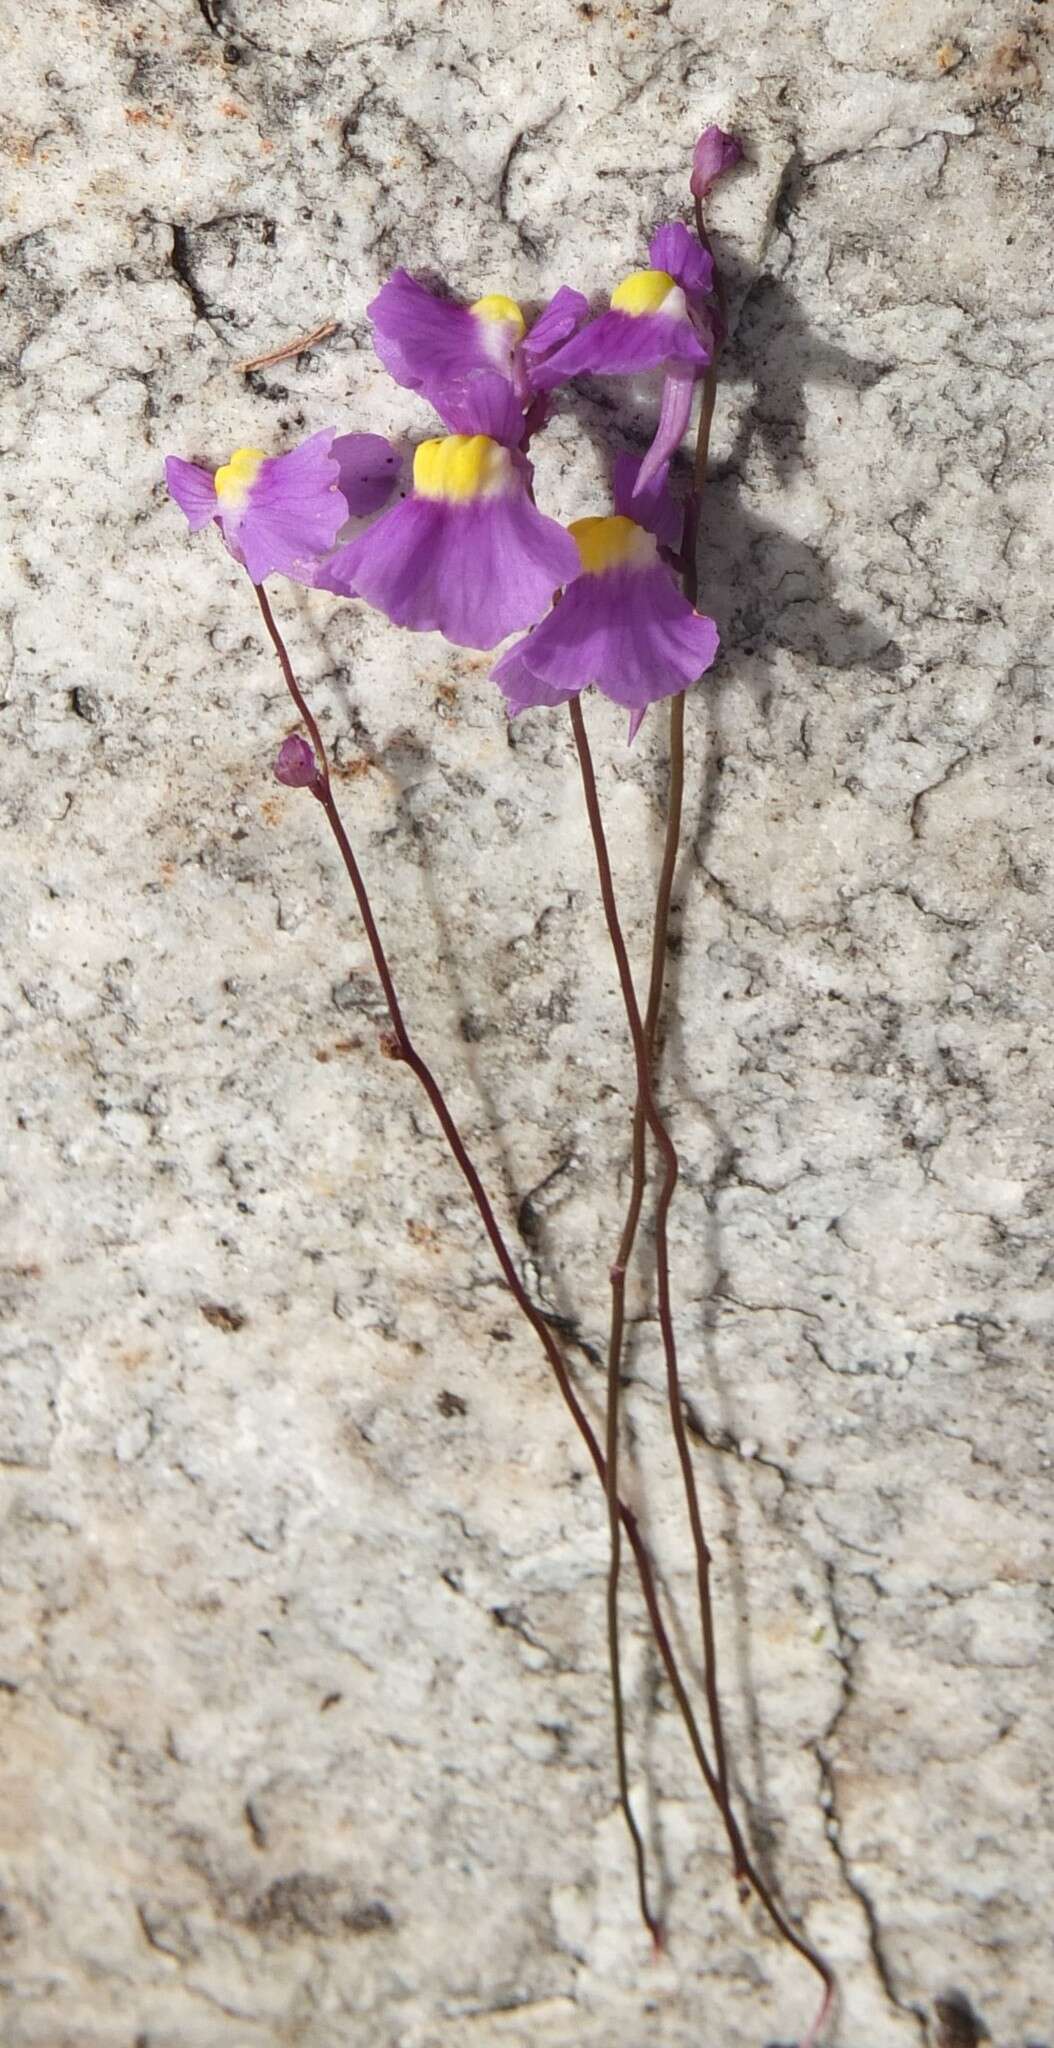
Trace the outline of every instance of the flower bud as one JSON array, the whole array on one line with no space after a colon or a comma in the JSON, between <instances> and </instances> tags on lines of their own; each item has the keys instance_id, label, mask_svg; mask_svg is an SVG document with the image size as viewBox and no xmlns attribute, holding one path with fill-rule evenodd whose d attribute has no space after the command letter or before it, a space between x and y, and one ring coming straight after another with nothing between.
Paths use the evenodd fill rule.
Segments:
<instances>
[{"instance_id":1,"label":"flower bud","mask_svg":"<svg viewBox=\"0 0 1054 2048\"><path fill-rule=\"evenodd\" d=\"M317 778L317 767L313 749L300 735L289 735L282 744L274 766L275 778L279 783L291 788L312 787Z\"/></svg>"},{"instance_id":2,"label":"flower bud","mask_svg":"<svg viewBox=\"0 0 1054 2048\"><path fill-rule=\"evenodd\" d=\"M742 143L716 125L711 125L702 132L695 146L690 186L692 194L699 199L705 198L716 180L741 160L744 153Z\"/></svg>"}]
</instances>

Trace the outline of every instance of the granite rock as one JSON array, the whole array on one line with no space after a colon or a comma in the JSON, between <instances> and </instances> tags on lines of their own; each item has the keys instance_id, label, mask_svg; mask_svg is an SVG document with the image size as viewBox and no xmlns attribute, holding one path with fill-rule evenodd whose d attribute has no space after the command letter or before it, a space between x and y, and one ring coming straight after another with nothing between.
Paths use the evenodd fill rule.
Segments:
<instances>
[{"instance_id":1,"label":"granite rock","mask_svg":"<svg viewBox=\"0 0 1054 2048\"><path fill-rule=\"evenodd\" d=\"M691 706L689 798L662 1082L684 1165L672 1236L680 1339L715 1559L722 1673L742 1805L782 1900L839 1968L835 2048L1051 2047L1051 1429L1043 1385L1051 1334L1051 505L1050 6L1030 0L626 0L354 0L29 0L12 24L4 77L3 493L13 539L2 568L4 1034L0 1963L6 2048L748 2048L800 2038L815 2004L807 1973L736 1894L628 1582L624 1603L634 1783L666 1876L670 1955L648 1963L614 1796L603 1631L604 1502L409 1075L377 1052L383 1016L343 879L312 803L268 774L291 717L246 587L214 540L190 542L159 481L164 452L214 459L336 422L414 440L430 417L372 358L364 305L396 261L467 296L505 288L534 306L564 279L599 297L685 201L692 140L710 119L744 134L750 159L711 202L731 310L701 557L724 654ZM483 658L397 632L357 608L282 586L275 600L327 735L412 1022L493 1185L531 1292L564 1323L584 1397L599 1408L609 1263L624 1201L632 1077L563 719L503 720ZM645 1269L631 1295L631 1485L691 1640L692 1566L665 1413L653 1290ZM589 709L634 959L645 962L664 788L662 719L628 752L620 717L597 700ZM655 397L646 389L567 396L539 452L539 496L562 518L596 509L614 433L643 446ZM246 374L237 365L329 320L337 332L295 360Z\"/></svg>"}]
</instances>

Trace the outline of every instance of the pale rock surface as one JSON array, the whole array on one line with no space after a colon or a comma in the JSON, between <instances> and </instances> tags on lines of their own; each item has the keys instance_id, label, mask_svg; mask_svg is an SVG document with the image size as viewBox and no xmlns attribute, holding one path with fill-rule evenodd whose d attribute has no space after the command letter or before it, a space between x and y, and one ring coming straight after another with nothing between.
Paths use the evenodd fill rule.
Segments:
<instances>
[{"instance_id":1,"label":"pale rock surface","mask_svg":"<svg viewBox=\"0 0 1054 2048\"><path fill-rule=\"evenodd\" d=\"M732 313L704 535L704 589L725 636L721 667L690 708L691 780L663 1085L684 1158L673 1242L684 1362L716 1555L723 1672L742 1800L785 1903L839 1967L838 2047L1048 2048L1053 2039L1049 1404L1052 1024L1050 604L1051 15L1045 0L626 0L408 0L28 0L7 27L3 492L15 539L3 569L4 1262L0 2035L22 2048L747 2048L800 2038L815 2004L808 1974L732 1892L714 1813L696 1784L628 1582L625 1602L634 1774L668 1878L669 1959L648 1964L613 1790L603 1625L604 1507L530 1334L519 1324L410 1076L377 1055L380 1008L344 883L311 802L268 781L289 712L246 587L212 535L191 543L158 478L166 450L213 459L334 422L417 437L430 418L372 359L364 304L397 260L469 296L504 288L535 304L565 278L599 298L684 198L692 138L712 118L745 133L752 161L713 200ZM487 1170L532 1290L572 1322L580 1383L596 1404L633 1085L563 720L535 714L509 734L481 658L398 633L360 610L282 588L275 598L323 719L413 1021ZM635 959L644 962L663 782L661 718L628 754L620 717L590 708ZM636 1489L691 1640L691 1562L666 1424L652 1290L637 1287L630 1388ZM538 459L542 501L564 518L597 509L614 415L640 446L653 398L607 388L566 400ZM304 359L246 378L234 365L332 317L340 332Z\"/></svg>"}]
</instances>

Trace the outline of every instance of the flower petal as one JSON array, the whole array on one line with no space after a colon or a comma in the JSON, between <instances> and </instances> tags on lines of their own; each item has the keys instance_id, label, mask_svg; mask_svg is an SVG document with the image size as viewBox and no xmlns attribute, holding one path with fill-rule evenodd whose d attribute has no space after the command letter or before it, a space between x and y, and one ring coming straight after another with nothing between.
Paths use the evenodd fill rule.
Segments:
<instances>
[{"instance_id":1,"label":"flower petal","mask_svg":"<svg viewBox=\"0 0 1054 2048\"><path fill-rule=\"evenodd\" d=\"M368 516L380 510L390 497L398 481L400 468L399 458L389 442L378 434L362 433L338 436L332 443L331 455L338 465L338 488L345 502L349 519Z\"/></svg>"},{"instance_id":2,"label":"flower petal","mask_svg":"<svg viewBox=\"0 0 1054 2048\"><path fill-rule=\"evenodd\" d=\"M465 417L462 388L475 371L496 374L513 387L517 380L517 327L503 319L481 318L469 308L439 298L402 269L397 269L366 309L374 325L374 345L379 358L397 382L427 398L450 428L459 431L459 421ZM518 441L522 427L511 438Z\"/></svg>"},{"instance_id":3,"label":"flower petal","mask_svg":"<svg viewBox=\"0 0 1054 2048\"><path fill-rule=\"evenodd\" d=\"M582 574L566 589L561 600L531 635L503 657L492 673L499 684L509 683L521 702L526 704L524 670L551 691L572 694L591 683L612 699L634 712L685 688L711 666L719 643L715 622L694 612L662 562L649 567L617 569L600 575Z\"/></svg>"},{"instance_id":4,"label":"flower petal","mask_svg":"<svg viewBox=\"0 0 1054 2048\"><path fill-rule=\"evenodd\" d=\"M449 385L443 392L442 405L436 400L436 406L445 422L453 431L474 434L481 433L509 447L518 445L524 430L524 417L522 405L509 381L499 371L487 369L473 372Z\"/></svg>"},{"instance_id":5,"label":"flower petal","mask_svg":"<svg viewBox=\"0 0 1054 2048\"><path fill-rule=\"evenodd\" d=\"M578 550L564 528L538 511L524 491L451 509L437 581L442 593L441 631L455 644L486 649L540 618L552 602L554 592L578 573Z\"/></svg>"},{"instance_id":6,"label":"flower petal","mask_svg":"<svg viewBox=\"0 0 1054 2048\"><path fill-rule=\"evenodd\" d=\"M684 509L668 489L666 467L642 488L639 483L642 459L624 452L616 460L614 476L614 500L616 513L630 518L650 532L664 545L674 551L679 550L683 541Z\"/></svg>"},{"instance_id":7,"label":"flower petal","mask_svg":"<svg viewBox=\"0 0 1054 2048\"><path fill-rule=\"evenodd\" d=\"M384 613L395 623L429 631L437 625L431 575L436 555L435 540L445 508L436 501L410 496L385 512L369 529L335 552L315 574L315 585L343 596L360 596Z\"/></svg>"},{"instance_id":8,"label":"flower petal","mask_svg":"<svg viewBox=\"0 0 1054 2048\"><path fill-rule=\"evenodd\" d=\"M383 515L370 529L336 554L314 579L322 587L363 598L398 624L419 631L438 630L456 645L485 649L539 618L551 602L555 589L578 573L578 550L563 528L537 511L521 485L510 492L462 503L412 496Z\"/></svg>"},{"instance_id":9,"label":"flower petal","mask_svg":"<svg viewBox=\"0 0 1054 2048\"><path fill-rule=\"evenodd\" d=\"M570 287L561 286L543 310L522 342L522 350L530 369L567 340L588 316L588 302L584 295Z\"/></svg>"},{"instance_id":10,"label":"flower petal","mask_svg":"<svg viewBox=\"0 0 1054 2048\"><path fill-rule=\"evenodd\" d=\"M712 290L714 271L713 257L683 222L666 223L655 231L649 244L649 260L655 269L668 271L687 294L704 294Z\"/></svg>"},{"instance_id":11,"label":"flower petal","mask_svg":"<svg viewBox=\"0 0 1054 2048\"><path fill-rule=\"evenodd\" d=\"M379 358L397 383L428 396L431 384L464 374L472 367L494 367L485 354L483 334L467 308L437 297L401 268L397 269L366 308L374 328L374 345Z\"/></svg>"},{"instance_id":12,"label":"flower petal","mask_svg":"<svg viewBox=\"0 0 1054 2048\"><path fill-rule=\"evenodd\" d=\"M612 309L599 316L531 374L536 389L545 390L581 374L624 374L654 368L674 359L696 364L701 371L711 361L710 353L696 334L691 322L683 315L658 313L635 315Z\"/></svg>"},{"instance_id":13,"label":"flower petal","mask_svg":"<svg viewBox=\"0 0 1054 2048\"><path fill-rule=\"evenodd\" d=\"M548 684L531 672L522 652L534 635L529 635L527 641L517 643L502 657L491 672L492 679L498 682L506 701L509 718L517 717L524 709L539 707L554 708L570 701L571 697L578 694L581 686L563 689Z\"/></svg>"},{"instance_id":14,"label":"flower petal","mask_svg":"<svg viewBox=\"0 0 1054 2048\"><path fill-rule=\"evenodd\" d=\"M184 513L192 532L200 531L217 513L217 501L212 471L170 455L165 462L165 480L170 495Z\"/></svg>"},{"instance_id":15,"label":"flower petal","mask_svg":"<svg viewBox=\"0 0 1054 2048\"><path fill-rule=\"evenodd\" d=\"M330 549L347 517L345 501L338 488L339 465L330 454L335 431L326 428L284 455L263 460L242 506L226 511L221 502L218 514L225 539L254 582L261 583L268 575L279 573L311 583L318 558Z\"/></svg>"},{"instance_id":16,"label":"flower petal","mask_svg":"<svg viewBox=\"0 0 1054 2048\"><path fill-rule=\"evenodd\" d=\"M621 606L623 634L606 673L597 678L599 689L632 712L692 685L713 664L720 642L715 620L695 612L677 586L667 566L659 564L632 577L629 571L624 576L626 586L635 581L638 588L613 594L612 609L617 621Z\"/></svg>"},{"instance_id":17,"label":"flower petal","mask_svg":"<svg viewBox=\"0 0 1054 2048\"><path fill-rule=\"evenodd\" d=\"M665 476L671 459L680 446L687 428L691 412L695 379L692 367L679 362L671 362L666 369L658 424L654 438L639 471L635 490L638 494Z\"/></svg>"}]
</instances>

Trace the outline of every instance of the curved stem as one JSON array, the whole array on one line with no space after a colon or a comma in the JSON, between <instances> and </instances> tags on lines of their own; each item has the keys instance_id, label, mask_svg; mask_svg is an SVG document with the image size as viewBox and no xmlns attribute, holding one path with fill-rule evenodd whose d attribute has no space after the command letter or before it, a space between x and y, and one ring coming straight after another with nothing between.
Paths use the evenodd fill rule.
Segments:
<instances>
[{"instance_id":1,"label":"curved stem","mask_svg":"<svg viewBox=\"0 0 1054 2048\"><path fill-rule=\"evenodd\" d=\"M670 700L669 779L664 847L654 914L649 983L644 1029L649 1075L653 1071L666 968L670 909L681 836L685 769L685 694L682 690ZM609 1437L612 1433L611 1406L620 1404L624 1317L625 1274L636 1242L646 1180L646 1121L643 1098L638 1087L634 1109L631 1150L631 1188L624 1224L612 1274L612 1299L609 1329L608 1376ZM681 577L685 595L694 607L698 597L698 545L700 502L704 485L716 395L716 361L710 364L704 377L693 469L693 487L686 504ZM724 1800L728 1798L727 1763L716 1678L707 1693L719 1783ZM696 224L700 239L706 241L700 205L696 202ZM613 1669L618 1659L616 1610L616 1633L609 1646ZM617 1559L612 1559L612 1573L617 1583Z\"/></svg>"},{"instance_id":2,"label":"curved stem","mask_svg":"<svg viewBox=\"0 0 1054 2048\"><path fill-rule=\"evenodd\" d=\"M670 711L670 772L665 841L654 918L649 989L644 1025L649 1072L652 1068L664 985L670 905L680 841L684 783L684 691L672 697ZM606 1387L606 1434L609 1468L617 1457L621 1400L621 1375L624 1340L626 1275L636 1239L646 1180L646 1123L643 1099L638 1088L634 1110L631 1159L631 1191L622 1233L610 1275L611 1294ZM694 489L686 507L683 580L686 596L695 605L698 577L696 561L700 493L705 471L716 392L716 372L712 364L706 374L696 446ZM625 1744L621 1697L618 1589L621 1560L616 1521L610 1547L607 1597L608 1653L616 1721L616 1742L620 1774L625 1768ZM727 1762L716 1686L712 1696L717 1706L716 1718L711 1711L711 1728L722 1804L728 1801Z\"/></svg>"},{"instance_id":3,"label":"curved stem","mask_svg":"<svg viewBox=\"0 0 1054 2048\"><path fill-rule=\"evenodd\" d=\"M617 1780L621 1807L633 1849L640 1916L651 1933L656 1953L664 1947L663 1928L649 1906L644 1842L631 1805L626 1747L625 1718L621 1669L618 1598L621 1563L621 1531L618 1474L619 1439L617 1399L611 1399L609 1378L605 1433L606 1493L609 1530L609 1563L606 1594L606 1614Z\"/></svg>"},{"instance_id":4,"label":"curved stem","mask_svg":"<svg viewBox=\"0 0 1054 2048\"><path fill-rule=\"evenodd\" d=\"M637 1235L646 1175L644 1100L638 1088L633 1121L631 1194L620 1240L610 1274L611 1299L606 1378L606 1438L609 1475L609 1522L611 1529L607 1594L608 1654L617 1724L621 1725L621 1696L618 1591L621 1564L617 1516L613 1518L611 1496L614 1490L620 1430L622 1356L624 1344L626 1275ZM663 986L669 906L678 849L683 782L684 693L672 700L670 734L670 800L664 856L655 918L651 973L645 1031L650 1071ZM727 1770L723 1741L715 1743L718 1788L723 1802L727 1802ZM720 1739L721 1721L713 1732ZM624 1752L624 1735L617 1738Z\"/></svg>"},{"instance_id":5,"label":"curved stem","mask_svg":"<svg viewBox=\"0 0 1054 2048\"><path fill-rule=\"evenodd\" d=\"M609 855L586 728L579 697L570 699L569 710L579 762L603 905L634 1048L638 1094L646 1121L663 1162L664 1176L656 1211L656 1261L659 1317L667 1368L669 1408L683 1477L697 1561L697 1576L705 1651L705 1682L712 1729L719 1726L709 1574L711 1555L705 1540L683 1412L670 1291L667 1221L678 1177L678 1156L657 1104L651 1078L649 1052L617 908ZM751 1862L730 1802L726 1782L708 1768L703 1773L720 1810L732 1852L736 1877L747 1880L777 1929L820 1977L824 1985L824 2001L808 2038L814 2042L827 2017L833 1997L834 1977L827 1963L787 1921L762 1878Z\"/></svg>"},{"instance_id":6,"label":"curved stem","mask_svg":"<svg viewBox=\"0 0 1054 2048\"><path fill-rule=\"evenodd\" d=\"M634 1515L617 1494L617 1459L610 1467L574 1388L565 1360L549 1327L526 1293L488 1196L435 1077L411 1041L366 886L333 794L326 752L317 723L300 688L264 588L254 584L255 595L290 694L315 748L319 771L312 791L324 810L354 892L367 939L388 1009L392 1033L385 1050L408 1066L425 1091L455 1161L467 1185L506 1282L520 1310L539 1339L563 1397L602 1484L614 1522L616 1556L620 1545L619 1530L624 1530L633 1553L652 1630L704 1778L712 1791L715 1783L659 1607L653 1567ZM643 1841L630 1804L620 1675L616 1661L614 1676L614 1702L619 1795L634 1851L640 1911L657 1951L664 1946L663 1926L649 1905Z\"/></svg>"},{"instance_id":7,"label":"curved stem","mask_svg":"<svg viewBox=\"0 0 1054 2048\"><path fill-rule=\"evenodd\" d=\"M607 1463L551 1330L526 1293L488 1197L434 1075L412 1044L400 1007L389 964L363 878L332 793L326 754L317 723L295 678L285 645L262 586L253 587L289 692L311 736L319 763L319 775L313 790L325 813L352 886L389 1011L393 1037L389 1051L408 1065L422 1085L470 1193L511 1294L541 1344L563 1399L606 1494L608 1485ZM634 1511L618 1497L618 1520L632 1551L653 1636L703 1780L725 1815L742 1871L776 1929L822 1979L825 1996L801 2048L815 2048L834 1999L834 1977L825 1961L784 1917L763 1880L752 1865L727 1801L722 1805L718 1781L706 1751L660 1605L654 1568ZM661 1946L662 1930L656 1921L654 1937Z\"/></svg>"},{"instance_id":8,"label":"curved stem","mask_svg":"<svg viewBox=\"0 0 1054 2048\"><path fill-rule=\"evenodd\" d=\"M656 1210L656 1264L659 1319L667 1372L668 1404L683 1481L695 1554L705 1663L704 1678L717 1767L718 1800L733 1853L735 1878L743 1876L741 1841L730 1810L716 1681L716 1663L710 1583L711 1552L706 1542L683 1410L671 1297L667 1222L679 1174L678 1154L657 1104L652 1082L650 1053L636 994L616 902L610 862L591 755L580 698L574 696L568 705L577 749L604 910L632 1040L636 1067L638 1099L665 1169Z\"/></svg>"}]
</instances>

